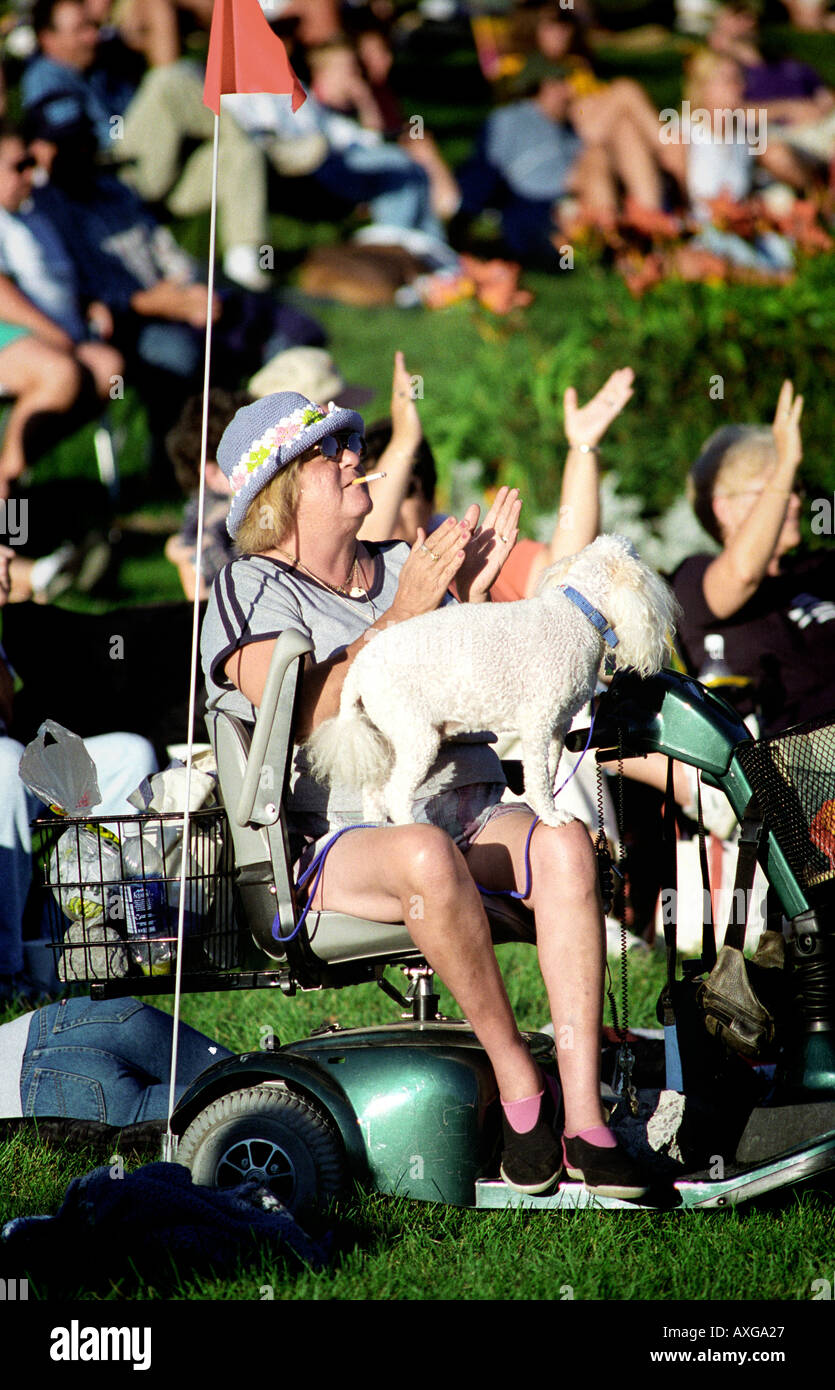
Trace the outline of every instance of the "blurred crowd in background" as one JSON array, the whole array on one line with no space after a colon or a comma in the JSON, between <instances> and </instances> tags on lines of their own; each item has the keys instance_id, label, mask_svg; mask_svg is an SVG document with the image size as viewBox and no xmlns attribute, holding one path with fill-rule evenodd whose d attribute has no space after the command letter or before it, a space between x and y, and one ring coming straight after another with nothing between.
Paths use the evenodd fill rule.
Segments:
<instances>
[{"instance_id":1,"label":"blurred crowd in background","mask_svg":"<svg viewBox=\"0 0 835 1390\"><path fill-rule=\"evenodd\" d=\"M350 366L333 360L310 300L331 298L363 309L385 303L433 310L470 296L497 315L523 311L532 296L519 282L526 268L560 275L583 244L621 272L636 295L668 275L785 284L801 256L827 253L835 210L835 92L814 66L778 50L761 34L764 7L770 24L826 39L835 28L826 0L680 1L648 8L652 22L617 24L617 50L643 54L672 46L684 75L675 105L660 110L641 83L602 61L616 9L597 14L589 0L511 1L265 0L262 6L309 95L295 114L286 95L224 96L219 137L218 282L210 300L205 267L178 239L184 220L205 215L210 203L213 117L202 99L212 0L17 0L0 19L0 397L5 408L0 453L0 502L6 543L33 469L56 442L93 420L100 482L116 496L117 474L108 433L108 405L130 384L147 415L147 477L165 490L175 477L185 496L183 526L164 552L181 576L184 599L201 594L231 554L225 523L228 492L213 455L223 429L240 403L277 390L348 402ZM7 621L19 600L51 601L69 586L92 589L109 561L107 538L95 536L40 554L35 543L10 547L0 565L0 598ZM434 132L414 98L414 60L431 52L435 34L471 57L483 121L467 146ZM395 362L392 417L368 431L400 487L385 534L409 535L409 505L432 517L435 471L414 409L396 407L406 365ZM306 254L290 291L277 271L271 218L277 212L335 224L333 239ZM28 633L52 651L65 629L26 621L0 651L0 727L12 732L11 698ZM208 320L214 325L204 554L196 556L203 345ZM455 101L456 69L428 63L423 74L427 104ZM26 806L0 843L23 834ZM0 967L0 976L20 974L20 953ZM47 678L32 666L27 681L29 696ZM170 679L185 686L182 661Z\"/></svg>"},{"instance_id":2,"label":"blurred crowd in background","mask_svg":"<svg viewBox=\"0 0 835 1390\"><path fill-rule=\"evenodd\" d=\"M589 3L484 3L300 0L268 0L265 9L309 95L296 114L282 95L226 96L220 128L218 202L221 279L209 303L204 269L177 241L170 225L209 208L212 119L201 91L212 0L23 0L4 20L3 124L0 128L0 385L13 403L0 447L0 498L59 432L96 411L124 372L142 394L155 447L152 465L166 469L163 437L202 378L202 342L208 317L214 324L213 381L233 390L286 348L323 345L325 334L316 319L276 293L270 213L278 210L336 221L340 234L307 256L298 276L302 290L356 304L444 305L472 293L499 315L526 304L530 295L517 284L521 267L564 269L578 241L598 239L638 293L664 274L786 280L799 252L827 250L835 140L835 94L811 65L762 48L757 10L749 4L683 0L668 19L684 52L681 104L658 112L646 90L630 76L599 76L595 54L606 38ZM456 26L478 59L487 116L470 151L452 168L422 115L405 106L399 78L411 46L438 26ZM830 28L825 5L792 0L783 16L796 26ZM658 26L644 26L617 36L644 49L659 41ZM440 68L426 71L426 96L451 84ZM489 258L478 253L485 220L494 231Z\"/></svg>"}]
</instances>

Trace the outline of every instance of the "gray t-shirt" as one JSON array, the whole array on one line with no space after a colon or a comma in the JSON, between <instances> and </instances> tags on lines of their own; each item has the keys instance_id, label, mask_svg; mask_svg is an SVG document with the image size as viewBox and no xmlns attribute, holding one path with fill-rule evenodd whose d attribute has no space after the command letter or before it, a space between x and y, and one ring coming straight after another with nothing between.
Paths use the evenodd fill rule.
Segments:
<instances>
[{"instance_id":1,"label":"gray t-shirt","mask_svg":"<svg viewBox=\"0 0 835 1390\"><path fill-rule=\"evenodd\" d=\"M375 560L374 579L367 599L352 599L336 593L282 561L263 556L242 557L226 566L215 579L202 629L201 652L210 705L228 711L253 724L257 710L225 675L224 665L235 651L251 642L275 640L285 628L292 628L311 638L316 663L325 661L354 642L392 605L409 547L400 541L364 545ZM288 809L298 828L310 833L362 822L362 800L358 789L336 784L326 787L309 777L303 748L296 748ZM504 784L500 762L490 746L491 734L460 735L444 744L417 796L421 800L452 788L487 783ZM444 602L456 602L449 594Z\"/></svg>"},{"instance_id":2,"label":"gray t-shirt","mask_svg":"<svg viewBox=\"0 0 835 1390\"><path fill-rule=\"evenodd\" d=\"M518 197L540 202L544 200L552 201L564 197L568 189L569 176L582 148L580 139L569 127L546 116L533 101L524 101L497 108L487 119L484 137L486 159L500 172L512 193Z\"/></svg>"}]
</instances>

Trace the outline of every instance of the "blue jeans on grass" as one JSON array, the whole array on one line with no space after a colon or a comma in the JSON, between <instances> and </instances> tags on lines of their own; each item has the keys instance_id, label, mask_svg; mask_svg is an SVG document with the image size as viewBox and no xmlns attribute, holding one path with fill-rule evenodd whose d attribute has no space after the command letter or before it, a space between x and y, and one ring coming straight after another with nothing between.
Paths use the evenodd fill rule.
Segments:
<instances>
[{"instance_id":1,"label":"blue jeans on grass","mask_svg":"<svg viewBox=\"0 0 835 1390\"><path fill-rule=\"evenodd\" d=\"M39 1009L33 1015L21 1071L21 1102L24 1116L91 1120L119 1127L168 1117L172 1016L131 998L95 1001L84 998L72 998ZM187 1025L179 1024L176 1098L210 1065L233 1054Z\"/></svg>"},{"instance_id":2,"label":"blue jeans on grass","mask_svg":"<svg viewBox=\"0 0 835 1390\"><path fill-rule=\"evenodd\" d=\"M395 145L379 144L367 147L356 143L341 150L333 150L315 172L315 179L335 195L357 204L368 203L374 223L393 226L406 230L415 229L441 242L445 242L445 234L439 220L432 211L429 180L426 172Z\"/></svg>"}]
</instances>

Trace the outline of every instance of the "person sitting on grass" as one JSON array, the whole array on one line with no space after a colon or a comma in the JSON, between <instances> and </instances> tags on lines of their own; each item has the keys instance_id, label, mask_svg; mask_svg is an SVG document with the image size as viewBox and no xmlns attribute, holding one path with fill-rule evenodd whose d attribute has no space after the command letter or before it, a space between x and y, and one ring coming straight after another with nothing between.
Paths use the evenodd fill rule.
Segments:
<instances>
[{"instance_id":1,"label":"person sitting on grass","mask_svg":"<svg viewBox=\"0 0 835 1390\"><path fill-rule=\"evenodd\" d=\"M472 217L489 205L500 209L504 238L512 255L556 269L560 242L591 225L612 236L619 224L649 237L674 235L680 224L665 211L665 174L675 183L682 182L675 158L662 141L658 114L641 86L627 77L604 83L595 76L582 35L583 24L577 15L552 5L525 8L516 15L512 29L519 70L504 83L504 98L513 98L489 114L473 156L458 173L464 213Z\"/></svg>"},{"instance_id":2,"label":"person sitting on grass","mask_svg":"<svg viewBox=\"0 0 835 1390\"><path fill-rule=\"evenodd\" d=\"M58 139L81 119L90 121L99 151L108 160L121 162L125 177L143 200L159 204L165 201L172 216L186 217L209 208L211 183L212 114L204 104L202 78L190 61L180 61L178 24L174 9L164 4L143 7L150 27L142 23L135 3L133 16L118 16L133 46L144 51L150 65L146 73L138 52L132 53L112 26L103 36L100 27L111 19L109 0L36 0L31 17L39 49L24 70L21 92L25 114L36 108L46 115ZM228 277L247 287L262 291L269 283L258 263L260 246L267 240L267 169L262 155L230 118L220 125L218 201L221 244L225 246L224 268ZM247 187L247 198L240 198L240 187Z\"/></svg>"},{"instance_id":3,"label":"person sitting on grass","mask_svg":"<svg viewBox=\"0 0 835 1390\"><path fill-rule=\"evenodd\" d=\"M97 168L94 132L88 121L80 120L72 130L64 129L58 145L46 112L31 111L29 119L40 136L36 147L49 173L49 182L38 191L38 207L58 233L73 231L68 245L82 294L100 298L109 308L114 323L113 340L126 357L131 381L144 395L152 434L158 441L177 419L184 398L198 387L202 372L207 320L214 322L212 363L216 379L234 381L256 369L280 350L301 343L322 344L325 334L318 322L271 294L259 295L243 289L220 289L210 298L199 267L129 187Z\"/></svg>"},{"instance_id":4,"label":"person sitting on grass","mask_svg":"<svg viewBox=\"0 0 835 1390\"><path fill-rule=\"evenodd\" d=\"M663 211L665 192L664 173L676 184L680 183L679 171L660 138L659 115L644 89L636 80L621 76L603 82L595 73L593 55L586 40L587 18L571 8L548 4L519 13L516 31L523 47L533 45L541 60L564 67L571 94L568 119L585 146L606 152L609 164L623 188L622 223L650 235L659 232L669 234L672 224ZM605 227L612 225L618 189L616 183L609 193L608 203L592 211L592 220Z\"/></svg>"},{"instance_id":5,"label":"person sitting on grass","mask_svg":"<svg viewBox=\"0 0 835 1390\"><path fill-rule=\"evenodd\" d=\"M443 222L454 216L460 203L460 195L456 181L430 132L423 128L419 139L410 138L408 125L394 93L387 81L393 61L392 51L383 28L367 14L355 14L347 22L359 31L354 42L343 36L306 50L311 76L311 92L327 110L353 118L363 129L378 132L390 140L396 140L398 149L424 169L429 179L432 212ZM367 70L368 62L380 80L374 85ZM361 44L367 56L367 63L361 63Z\"/></svg>"},{"instance_id":6,"label":"person sitting on grass","mask_svg":"<svg viewBox=\"0 0 835 1390\"><path fill-rule=\"evenodd\" d=\"M715 15L707 40L711 50L740 63L744 76L746 105L754 106L765 112L770 127L794 155L808 161L811 170L816 162L825 167L835 153L835 94L821 74L808 64L790 56L764 56L758 34L758 16L750 4L739 2L721 5Z\"/></svg>"},{"instance_id":7,"label":"person sitting on grass","mask_svg":"<svg viewBox=\"0 0 835 1390\"><path fill-rule=\"evenodd\" d=\"M743 69L734 59L705 50L694 55L688 66L685 90L691 111L690 119L681 121L678 140L671 140L669 148L677 154L686 185L691 213L700 232L687 249L702 248L725 259L731 266L778 275L791 270L794 260L791 241L772 230L760 231L748 208L755 191L755 176L767 174L800 190L807 179L807 172L768 127L760 112L745 100Z\"/></svg>"},{"instance_id":8,"label":"person sitting on grass","mask_svg":"<svg viewBox=\"0 0 835 1390\"><path fill-rule=\"evenodd\" d=\"M33 160L13 124L0 123L0 382L4 393L15 397L0 453L0 497L8 496L10 483L21 474L35 452L34 437L40 414L66 415L79 400L86 380L99 400L106 400L114 377L124 371L124 359L111 345L91 339L91 324L100 323L105 306L91 302L85 319L80 308L69 256L60 236L39 218L31 205Z\"/></svg>"}]
</instances>

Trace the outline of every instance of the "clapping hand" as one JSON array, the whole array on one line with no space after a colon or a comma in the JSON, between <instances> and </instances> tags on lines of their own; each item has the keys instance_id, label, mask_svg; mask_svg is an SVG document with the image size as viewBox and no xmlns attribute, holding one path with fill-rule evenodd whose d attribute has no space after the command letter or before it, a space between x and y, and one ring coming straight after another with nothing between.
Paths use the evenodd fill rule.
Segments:
<instances>
[{"instance_id":1,"label":"clapping hand","mask_svg":"<svg viewBox=\"0 0 835 1390\"><path fill-rule=\"evenodd\" d=\"M475 503L468 509L463 519L472 534L465 547L465 558L456 576L456 587L461 601L479 601L486 597L517 540L521 502L517 489L503 486L497 492L483 523L479 526L479 507Z\"/></svg>"},{"instance_id":2,"label":"clapping hand","mask_svg":"<svg viewBox=\"0 0 835 1390\"><path fill-rule=\"evenodd\" d=\"M582 408L578 406L576 389L569 387L564 393L564 421L566 438L570 446L575 447L583 444L594 447L598 444L613 421L620 413L633 394L634 371L629 367L616 370L591 400Z\"/></svg>"},{"instance_id":3,"label":"clapping hand","mask_svg":"<svg viewBox=\"0 0 835 1390\"><path fill-rule=\"evenodd\" d=\"M428 535L419 527L416 540L402 568L392 609L398 620L433 611L441 604L451 583L455 580L465 558L465 548L470 538L470 527L450 516L435 531Z\"/></svg>"}]
</instances>

